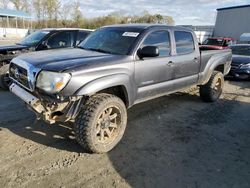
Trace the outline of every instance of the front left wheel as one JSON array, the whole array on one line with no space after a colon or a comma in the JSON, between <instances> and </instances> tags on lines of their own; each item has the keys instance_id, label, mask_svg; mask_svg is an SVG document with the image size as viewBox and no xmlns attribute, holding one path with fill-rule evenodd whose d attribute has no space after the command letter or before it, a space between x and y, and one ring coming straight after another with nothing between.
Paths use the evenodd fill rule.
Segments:
<instances>
[{"instance_id":1,"label":"front left wheel","mask_svg":"<svg viewBox=\"0 0 250 188\"><path fill-rule=\"evenodd\" d=\"M79 114L76 119L74 126L75 134L77 142L87 150L87 151L95 153L104 153L109 151L113 149L119 142L124 134L127 123L127 110L125 105L123 101L119 98L113 95L107 94L96 94L88 99L85 103Z\"/></svg>"}]
</instances>

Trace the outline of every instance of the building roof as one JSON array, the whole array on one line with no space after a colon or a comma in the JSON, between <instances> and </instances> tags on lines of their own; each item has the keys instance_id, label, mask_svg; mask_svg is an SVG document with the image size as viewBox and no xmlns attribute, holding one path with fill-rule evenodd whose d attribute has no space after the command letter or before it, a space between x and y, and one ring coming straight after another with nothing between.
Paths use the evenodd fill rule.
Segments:
<instances>
[{"instance_id":1,"label":"building roof","mask_svg":"<svg viewBox=\"0 0 250 188\"><path fill-rule=\"evenodd\" d=\"M4 9L0 8L0 17L8 17L6 16L11 17L27 18L31 18L31 15L23 11L14 10L10 9Z\"/></svg>"},{"instance_id":2,"label":"building roof","mask_svg":"<svg viewBox=\"0 0 250 188\"><path fill-rule=\"evenodd\" d=\"M235 9L242 8L250 7L250 4L247 5L235 6L234 6L222 8L218 8L217 11L227 10L231 9Z\"/></svg>"}]
</instances>

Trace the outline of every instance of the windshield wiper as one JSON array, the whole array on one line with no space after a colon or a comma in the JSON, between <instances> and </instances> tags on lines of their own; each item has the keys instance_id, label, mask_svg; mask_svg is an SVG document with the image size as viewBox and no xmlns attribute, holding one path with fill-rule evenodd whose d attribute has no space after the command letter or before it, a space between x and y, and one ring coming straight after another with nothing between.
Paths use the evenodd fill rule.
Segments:
<instances>
[{"instance_id":1,"label":"windshield wiper","mask_svg":"<svg viewBox=\"0 0 250 188\"><path fill-rule=\"evenodd\" d=\"M84 49L94 51L103 53L114 54L114 53L109 51L98 48L99 49L93 48L82 48Z\"/></svg>"},{"instance_id":2,"label":"windshield wiper","mask_svg":"<svg viewBox=\"0 0 250 188\"><path fill-rule=\"evenodd\" d=\"M75 46L76 48L85 49L86 51L86 48L79 46Z\"/></svg>"},{"instance_id":3,"label":"windshield wiper","mask_svg":"<svg viewBox=\"0 0 250 188\"><path fill-rule=\"evenodd\" d=\"M94 51L103 53L112 54L117 54L117 55L119 54L109 51L98 48L97 49L95 48L85 48L81 46L75 46L78 48L86 50Z\"/></svg>"}]
</instances>

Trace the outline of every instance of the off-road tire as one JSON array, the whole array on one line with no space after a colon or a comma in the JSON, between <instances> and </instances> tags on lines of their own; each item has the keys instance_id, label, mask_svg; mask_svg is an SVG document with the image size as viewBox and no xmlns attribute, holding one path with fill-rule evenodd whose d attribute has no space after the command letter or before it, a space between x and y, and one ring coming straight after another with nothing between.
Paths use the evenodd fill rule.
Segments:
<instances>
[{"instance_id":1,"label":"off-road tire","mask_svg":"<svg viewBox=\"0 0 250 188\"><path fill-rule=\"evenodd\" d=\"M74 125L75 136L77 141L87 152L94 153L105 153L113 149L118 143L121 139L125 131L127 123L127 110L125 105L123 101L119 98L113 95L103 93L101 94L97 94L89 98L85 103L80 111L79 115L76 118ZM107 144L99 143L99 141L96 137L96 131L97 123L99 120L100 114L111 106L116 106L120 111L120 125L117 132L116 131L116 136L111 142Z\"/></svg>"},{"instance_id":2,"label":"off-road tire","mask_svg":"<svg viewBox=\"0 0 250 188\"><path fill-rule=\"evenodd\" d=\"M7 64L0 67L0 88L4 90L8 90L9 88L9 83L6 83L5 80L6 74L8 73L9 69L9 65Z\"/></svg>"},{"instance_id":3,"label":"off-road tire","mask_svg":"<svg viewBox=\"0 0 250 188\"><path fill-rule=\"evenodd\" d=\"M224 76L221 72L217 71L214 71L211 76L209 81L205 85L201 85L199 90L201 99L205 102L213 102L217 101L220 97L222 93L224 84ZM218 83L218 87L217 85ZM215 89L216 88L218 89Z\"/></svg>"}]
</instances>

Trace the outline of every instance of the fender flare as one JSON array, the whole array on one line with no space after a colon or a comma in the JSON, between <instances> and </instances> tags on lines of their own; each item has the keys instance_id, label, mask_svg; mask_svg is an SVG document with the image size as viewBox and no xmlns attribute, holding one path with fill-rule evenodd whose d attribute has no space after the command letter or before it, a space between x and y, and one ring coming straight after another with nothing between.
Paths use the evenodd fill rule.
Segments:
<instances>
[{"instance_id":1,"label":"fender flare","mask_svg":"<svg viewBox=\"0 0 250 188\"><path fill-rule=\"evenodd\" d=\"M221 65L225 66L224 67L224 69L222 73L225 75L227 71L228 70L225 70L227 66L227 62L226 63L224 62L229 60L226 59L226 56L218 56L211 58L204 69L205 71L201 73L200 72L200 77L199 84L203 85L207 83L209 80L213 72L216 68L217 67ZM223 61L224 58L225 61ZM230 65L229 66L230 68Z\"/></svg>"},{"instance_id":2,"label":"fender flare","mask_svg":"<svg viewBox=\"0 0 250 188\"><path fill-rule=\"evenodd\" d=\"M135 83L131 81L129 75L125 74L114 74L112 75L107 76L99 78L98 78L90 82L89 82L79 89L76 93L76 95L81 96L90 96L102 90L117 86L123 86L125 90L124 92L126 92L125 94L128 101L127 101L129 106L134 103L133 102L135 97L135 92L133 88L135 88Z\"/></svg>"}]
</instances>

